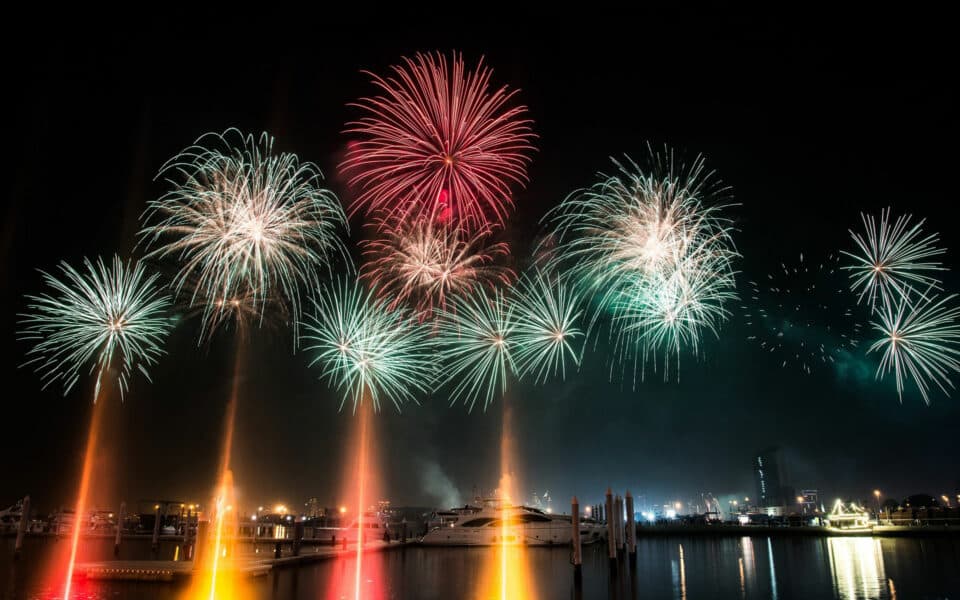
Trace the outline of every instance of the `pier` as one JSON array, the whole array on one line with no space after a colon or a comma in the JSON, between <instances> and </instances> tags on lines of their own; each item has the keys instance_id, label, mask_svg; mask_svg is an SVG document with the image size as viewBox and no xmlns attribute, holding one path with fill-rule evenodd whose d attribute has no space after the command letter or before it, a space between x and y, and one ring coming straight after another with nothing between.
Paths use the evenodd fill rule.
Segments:
<instances>
[{"instance_id":1,"label":"pier","mask_svg":"<svg viewBox=\"0 0 960 600\"><path fill-rule=\"evenodd\" d=\"M109 560L77 564L74 577L93 580L170 582L189 579L195 573L195 562L188 561L129 560ZM338 558L342 556L352 557L356 552L356 544L330 546L332 545L313 545L313 551L302 552L298 555L282 556L278 558L265 558L245 553L237 558L234 571L246 576L254 577L267 575L272 569L289 567ZM370 541L364 543L363 553L393 550L408 546L412 542L398 542ZM249 539L243 543L253 543ZM265 542L258 543L266 546ZM284 542L289 544L290 540Z\"/></svg>"}]
</instances>

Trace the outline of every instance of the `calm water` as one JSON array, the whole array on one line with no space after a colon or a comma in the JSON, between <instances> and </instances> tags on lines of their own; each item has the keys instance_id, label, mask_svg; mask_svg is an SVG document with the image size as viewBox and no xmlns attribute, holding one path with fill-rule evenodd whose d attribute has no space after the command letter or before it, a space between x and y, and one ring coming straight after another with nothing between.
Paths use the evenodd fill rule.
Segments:
<instances>
[{"instance_id":1,"label":"calm water","mask_svg":"<svg viewBox=\"0 0 960 600\"><path fill-rule=\"evenodd\" d=\"M660 598L695 599L704 598L761 599L960 598L960 539L784 538L642 538L635 569L622 562L618 576L611 577L603 547L585 547L582 591L575 590L567 548L527 548L526 568L537 598L553 599ZM366 597L372 600L494 598L498 594L480 593L494 550L483 548L412 548L367 555L364 559ZM266 576L250 580L252 598L297 600L346 597L338 582L353 581L353 559L337 559L294 569L277 570ZM20 562L11 561L13 539L0 539L0 599L56 599L43 565L66 547L65 541L31 539ZM184 588L171 584L102 583L81 590L77 598L96 599L182 600ZM89 558L110 556L111 544L108 540L87 549ZM123 549L127 557L135 558L146 549L140 542L131 542ZM171 546L162 548L162 555L173 554Z\"/></svg>"}]
</instances>

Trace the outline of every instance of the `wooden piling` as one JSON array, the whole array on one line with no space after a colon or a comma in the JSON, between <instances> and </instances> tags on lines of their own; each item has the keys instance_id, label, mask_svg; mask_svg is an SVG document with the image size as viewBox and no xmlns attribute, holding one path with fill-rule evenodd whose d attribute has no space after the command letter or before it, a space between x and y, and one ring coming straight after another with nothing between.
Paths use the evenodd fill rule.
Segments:
<instances>
[{"instance_id":1,"label":"wooden piling","mask_svg":"<svg viewBox=\"0 0 960 600\"><path fill-rule=\"evenodd\" d=\"M618 496L618 521L619 525L618 529L619 539L619 544L618 551L623 554L626 546L625 533L626 526L625 521L625 502L623 496Z\"/></svg>"},{"instance_id":2,"label":"wooden piling","mask_svg":"<svg viewBox=\"0 0 960 600\"><path fill-rule=\"evenodd\" d=\"M160 523L161 519L160 514L161 507L159 503L155 507L155 521L153 530L152 535L152 540L151 547L153 552L156 553L159 548L159 543Z\"/></svg>"},{"instance_id":3,"label":"wooden piling","mask_svg":"<svg viewBox=\"0 0 960 600\"><path fill-rule=\"evenodd\" d=\"M30 521L31 505L31 497L28 495L23 498L21 505L21 512L17 532L15 544L14 557L15 560L20 558L24 538Z\"/></svg>"},{"instance_id":4,"label":"wooden piling","mask_svg":"<svg viewBox=\"0 0 960 600\"><path fill-rule=\"evenodd\" d=\"M579 585L582 580L582 551L580 535L580 511L578 499L574 496L571 501L572 551L572 561L574 569L574 577L575 583Z\"/></svg>"},{"instance_id":5,"label":"wooden piling","mask_svg":"<svg viewBox=\"0 0 960 600\"><path fill-rule=\"evenodd\" d=\"M614 500L614 517L616 541L616 549L618 557L623 551L623 500L621 496L617 495Z\"/></svg>"},{"instance_id":6,"label":"wooden piling","mask_svg":"<svg viewBox=\"0 0 960 600\"><path fill-rule=\"evenodd\" d=\"M122 531L125 518L125 514L126 506L125 502L121 502L117 516L117 518L114 545L114 557L119 556L122 536Z\"/></svg>"},{"instance_id":7,"label":"wooden piling","mask_svg":"<svg viewBox=\"0 0 960 600\"><path fill-rule=\"evenodd\" d=\"M636 558L636 540L637 532L634 509L634 498L628 489L626 496L627 528L627 548L629 556L632 560Z\"/></svg>"},{"instance_id":8,"label":"wooden piling","mask_svg":"<svg viewBox=\"0 0 960 600\"><path fill-rule=\"evenodd\" d=\"M292 552L292 556L299 556L302 542L304 535L304 523L301 521L297 521L294 525Z\"/></svg>"},{"instance_id":9,"label":"wooden piling","mask_svg":"<svg viewBox=\"0 0 960 600\"><path fill-rule=\"evenodd\" d=\"M196 539L195 538L197 532L195 531L193 537L190 532L191 524L191 518L194 510L188 509L186 515L186 521L183 534L183 543L185 555L185 560L193 560L195 552Z\"/></svg>"},{"instance_id":10,"label":"wooden piling","mask_svg":"<svg viewBox=\"0 0 960 600\"><path fill-rule=\"evenodd\" d=\"M209 534L210 521L201 521L198 519L196 535L193 541L193 554L194 568L198 568L202 563L202 555L208 550L207 545Z\"/></svg>"},{"instance_id":11,"label":"wooden piling","mask_svg":"<svg viewBox=\"0 0 960 600\"><path fill-rule=\"evenodd\" d=\"M616 571L616 545L614 523L612 518L613 512L613 503L612 490L608 488L605 495L605 513L607 517L607 531L608 553L611 571Z\"/></svg>"}]
</instances>

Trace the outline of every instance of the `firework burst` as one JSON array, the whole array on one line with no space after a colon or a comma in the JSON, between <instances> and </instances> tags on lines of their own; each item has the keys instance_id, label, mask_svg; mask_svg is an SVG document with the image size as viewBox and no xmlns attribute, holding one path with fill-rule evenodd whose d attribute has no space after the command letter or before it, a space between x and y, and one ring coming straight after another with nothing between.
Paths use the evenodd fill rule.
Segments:
<instances>
[{"instance_id":1,"label":"firework burst","mask_svg":"<svg viewBox=\"0 0 960 600\"><path fill-rule=\"evenodd\" d=\"M902 304L904 297L919 289L939 289L940 283L931 273L944 270L940 263L930 260L945 253L945 249L937 248L938 234L923 235L924 220L911 225L912 215L902 215L892 222L890 208L882 211L879 220L871 215L861 214L865 233L849 232L858 250L853 253L844 251L843 254L853 259L854 263L843 268L850 271L851 290L859 294L860 301L866 298L871 308L875 308L878 295L885 308L896 307Z\"/></svg>"},{"instance_id":2,"label":"firework burst","mask_svg":"<svg viewBox=\"0 0 960 600\"><path fill-rule=\"evenodd\" d=\"M259 139L232 129L222 134L207 134L171 160L159 172L173 188L158 200L150 202L144 216L145 223L140 235L153 257L174 256L181 264L172 284L179 295L191 281L190 304L203 306L204 331L211 331L208 321L216 316L218 299L250 297L253 309L261 314L268 300L289 302L293 323L297 323L301 305L300 287L317 285L319 272L328 266L333 255L346 255L339 234L347 220L334 194L320 187L322 175L312 163L301 163L295 154L273 152L273 138L264 133Z\"/></svg>"},{"instance_id":3,"label":"firework burst","mask_svg":"<svg viewBox=\"0 0 960 600\"><path fill-rule=\"evenodd\" d=\"M715 201L728 191L715 182L700 156L688 166L676 165L672 153L652 157L651 168L646 172L629 159L622 163L614 161L618 171L614 176L601 175L600 181L591 187L574 193L544 218L552 224L554 246L547 261L554 269L566 269L596 301L589 328L597 326L602 316L610 316L615 359L621 366L642 364L659 353L678 354L683 345L696 351L705 331L716 333L729 314L727 303L736 297L733 263L738 256L732 241L732 223L723 213L724 205Z\"/></svg>"},{"instance_id":4,"label":"firework burst","mask_svg":"<svg viewBox=\"0 0 960 600\"><path fill-rule=\"evenodd\" d=\"M467 70L461 56L455 53L450 60L439 54L420 54L393 68L393 75L385 78L369 73L380 95L355 102L364 116L347 124L346 132L359 138L348 146L347 156L340 166L360 192L350 210L385 214L403 219L436 214L472 231L503 223L512 204L510 186L525 184L534 135L524 106L510 106L516 92L504 88L490 90L492 70L480 63L474 71Z\"/></svg>"},{"instance_id":5,"label":"firework burst","mask_svg":"<svg viewBox=\"0 0 960 600\"><path fill-rule=\"evenodd\" d=\"M403 403L416 400L416 392L429 392L435 370L427 332L410 313L401 309L391 309L389 299L377 297L373 291L366 291L358 284L344 281L320 287L314 301L314 312L307 317L304 338L307 350L316 353L310 365L321 364L323 376L344 393L341 406L350 398L355 413L365 394L369 393L374 409L379 411L382 399L389 400L399 411Z\"/></svg>"},{"instance_id":6,"label":"firework burst","mask_svg":"<svg viewBox=\"0 0 960 600\"><path fill-rule=\"evenodd\" d=\"M125 263L115 256L109 266L101 258L95 263L85 258L83 270L77 270L65 262L60 263L61 278L41 271L49 292L39 296L28 296L28 312L20 315L19 338L36 343L27 353L28 362L41 376L44 388L57 381L62 382L65 395L75 385L83 371L96 372L95 402L98 396L104 373L114 372L122 398L128 388L130 378L135 370L141 372L149 381L148 367L154 364L163 352L161 346L173 324L164 314L171 301L160 292L156 275L148 275L140 262Z\"/></svg>"},{"instance_id":7,"label":"firework burst","mask_svg":"<svg viewBox=\"0 0 960 600\"><path fill-rule=\"evenodd\" d=\"M401 221L389 226L378 225L382 235L364 243L365 263L361 270L361 276L369 281L381 294L392 298L391 308L401 304L412 306L422 321L434 315L434 308L445 309L449 298L470 292L477 285L494 287L498 284L509 284L513 278L513 272L498 262L510 254L506 243L486 244L491 232L486 231L470 234L461 229L428 218L417 220L409 225Z\"/></svg>"},{"instance_id":8,"label":"firework burst","mask_svg":"<svg viewBox=\"0 0 960 600\"><path fill-rule=\"evenodd\" d=\"M953 388L949 375L960 371L960 307L953 305L957 295L941 297L927 294L913 302L909 296L902 297L895 307L885 303L877 312L878 320L871 325L882 337L870 346L868 352L882 351L881 361L876 373L879 378L892 371L895 377L898 393L902 401L905 380L911 378L928 405L931 382L948 395L948 387Z\"/></svg>"},{"instance_id":9,"label":"firework burst","mask_svg":"<svg viewBox=\"0 0 960 600\"><path fill-rule=\"evenodd\" d=\"M833 365L855 351L862 336L860 321L854 313L854 301L847 290L843 279L839 256L831 254L821 261L810 261L802 253L796 263L781 263L780 267L759 281L748 281L751 305L743 305L745 323L751 331L748 339L776 357L781 367L796 366L809 375L819 366Z\"/></svg>"},{"instance_id":10,"label":"firework burst","mask_svg":"<svg viewBox=\"0 0 960 600\"><path fill-rule=\"evenodd\" d=\"M473 293L455 298L451 303L451 308L440 315L437 324L436 348L445 361L440 380L443 385L452 385L450 396L452 404L462 400L471 412L479 398L483 398L485 410L497 395L505 392L508 374L518 372L513 353L516 349L514 311L501 291L475 288Z\"/></svg>"},{"instance_id":11,"label":"firework burst","mask_svg":"<svg viewBox=\"0 0 960 600\"><path fill-rule=\"evenodd\" d=\"M516 312L514 332L516 362L519 375L533 374L535 383L545 382L548 377L559 373L562 378L566 378L566 364L568 359L579 367L579 357L572 347L576 340L584 335L578 324L582 312L579 295L561 282L559 278L537 270L533 275L526 275L521 279L516 296Z\"/></svg>"}]
</instances>

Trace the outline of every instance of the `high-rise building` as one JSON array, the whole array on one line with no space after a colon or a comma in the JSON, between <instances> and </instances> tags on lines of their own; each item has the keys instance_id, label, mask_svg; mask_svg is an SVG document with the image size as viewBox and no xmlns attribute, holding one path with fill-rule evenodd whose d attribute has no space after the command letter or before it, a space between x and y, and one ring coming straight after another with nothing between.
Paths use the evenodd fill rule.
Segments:
<instances>
[{"instance_id":1,"label":"high-rise building","mask_svg":"<svg viewBox=\"0 0 960 600\"><path fill-rule=\"evenodd\" d=\"M805 514L815 514L819 509L819 490L806 489L801 491L798 497L798 503L802 513Z\"/></svg>"},{"instance_id":2,"label":"high-rise building","mask_svg":"<svg viewBox=\"0 0 960 600\"><path fill-rule=\"evenodd\" d=\"M785 484L786 476L781 450L775 447L771 447L756 454L753 463L753 467L756 490L756 502L758 506L782 506L796 504L792 488Z\"/></svg>"},{"instance_id":3,"label":"high-rise building","mask_svg":"<svg viewBox=\"0 0 960 600\"><path fill-rule=\"evenodd\" d=\"M325 510L318 499L314 497L309 499L304 506L304 516L308 518L319 518L325 516Z\"/></svg>"}]
</instances>

